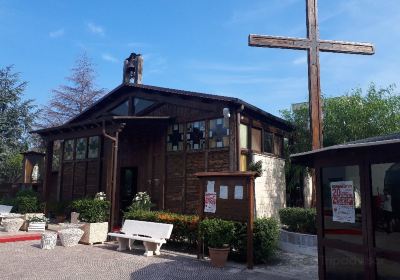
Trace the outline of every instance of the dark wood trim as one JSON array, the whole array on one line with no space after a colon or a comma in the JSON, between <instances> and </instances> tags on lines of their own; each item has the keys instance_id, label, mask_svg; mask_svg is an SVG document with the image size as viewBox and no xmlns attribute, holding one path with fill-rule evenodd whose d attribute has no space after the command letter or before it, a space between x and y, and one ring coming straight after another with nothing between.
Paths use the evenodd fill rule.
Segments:
<instances>
[{"instance_id":1,"label":"dark wood trim","mask_svg":"<svg viewBox=\"0 0 400 280\"><path fill-rule=\"evenodd\" d=\"M248 201L248 211L247 232L247 268L249 269L253 269L254 264L253 259L253 243L254 221L254 211L255 193L254 186L255 188L254 180L254 176L250 176L247 180L247 184L249 188L248 191L249 200Z\"/></svg>"},{"instance_id":2,"label":"dark wood trim","mask_svg":"<svg viewBox=\"0 0 400 280\"><path fill-rule=\"evenodd\" d=\"M322 189L318 186L316 189L317 204L316 202L317 218L317 230L318 252L318 271L319 279L324 280L325 278L325 251L323 245L322 247L323 235L324 222L323 215L323 198ZM322 184L322 178L321 169L317 168L315 170L316 181L318 185L319 186L323 185Z\"/></svg>"}]
</instances>

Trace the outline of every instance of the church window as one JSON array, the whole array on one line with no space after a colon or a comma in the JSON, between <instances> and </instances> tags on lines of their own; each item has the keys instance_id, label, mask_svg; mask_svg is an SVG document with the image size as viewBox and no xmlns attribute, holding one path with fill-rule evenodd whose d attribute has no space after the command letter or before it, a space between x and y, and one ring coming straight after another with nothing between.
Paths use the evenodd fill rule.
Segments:
<instances>
[{"instance_id":1,"label":"church window","mask_svg":"<svg viewBox=\"0 0 400 280\"><path fill-rule=\"evenodd\" d=\"M243 149L248 149L248 126L244 124L240 124L240 148Z\"/></svg>"},{"instance_id":2,"label":"church window","mask_svg":"<svg viewBox=\"0 0 400 280\"><path fill-rule=\"evenodd\" d=\"M186 140L187 142L187 150L197 150L204 149L205 147L205 121L195 121L197 122L192 122L187 124Z\"/></svg>"},{"instance_id":3,"label":"church window","mask_svg":"<svg viewBox=\"0 0 400 280\"><path fill-rule=\"evenodd\" d=\"M229 119L225 118L220 118L216 119L213 119L209 121L209 147L212 148L219 148L228 147L229 145Z\"/></svg>"},{"instance_id":4,"label":"church window","mask_svg":"<svg viewBox=\"0 0 400 280\"><path fill-rule=\"evenodd\" d=\"M264 153L273 153L273 134L269 132L265 131L264 134L263 145L263 149Z\"/></svg>"},{"instance_id":5,"label":"church window","mask_svg":"<svg viewBox=\"0 0 400 280\"><path fill-rule=\"evenodd\" d=\"M74 144L74 140L72 139L68 140L66 140L64 144L64 160L73 160Z\"/></svg>"},{"instance_id":6,"label":"church window","mask_svg":"<svg viewBox=\"0 0 400 280\"><path fill-rule=\"evenodd\" d=\"M94 136L89 138L88 151L88 158L90 159L97 158L99 154L99 145L100 141L99 140L99 136Z\"/></svg>"},{"instance_id":7,"label":"church window","mask_svg":"<svg viewBox=\"0 0 400 280\"><path fill-rule=\"evenodd\" d=\"M170 151L179 151L183 150L183 146L184 126L183 124L174 124L168 127L167 144L167 150Z\"/></svg>"},{"instance_id":8,"label":"church window","mask_svg":"<svg viewBox=\"0 0 400 280\"><path fill-rule=\"evenodd\" d=\"M138 114L151 106L155 103L154 101L138 98L134 98L134 114Z\"/></svg>"},{"instance_id":9,"label":"church window","mask_svg":"<svg viewBox=\"0 0 400 280\"><path fill-rule=\"evenodd\" d=\"M252 135L251 142L251 149L255 152L261 152L261 130L256 128L252 128L251 131Z\"/></svg>"},{"instance_id":10,"label":"church window","mask_svg":"<svg viewBox=\"0 0 400 280\"><path fill-rule=\"evenodd\" d=\"M129 115L129 101L127 100L114 107L111 111L110 109L110 113L111 115L120 116L125 116Z\"/></svg>"},{"instance_id":11,"label":"church window","mask_svg":"<svg viewBox=\"0 0 400 280\"><path fill-rule=\"evenodd\" d=\"M79 160L84 159L86 158L87 142L87 138L78 138L76 142L76 159Z\"/></svg>"},{"instance_id":12,"label":"church window","mask_svg":"<svg viewBox=\"0 0 400 280\"><path fill-rule=\"evenodd\" d=\"M55 140L53 143L53 147L52 164L52 171L58 171L60 166L60 155L61 155L60 151L61 147L61 143L60 140Z\"/></svg>"}]
</instances>

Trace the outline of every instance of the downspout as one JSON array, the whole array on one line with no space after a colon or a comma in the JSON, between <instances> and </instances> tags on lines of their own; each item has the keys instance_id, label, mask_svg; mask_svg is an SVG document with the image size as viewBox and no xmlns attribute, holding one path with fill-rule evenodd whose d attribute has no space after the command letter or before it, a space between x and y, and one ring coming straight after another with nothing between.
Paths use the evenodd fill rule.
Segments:
<instances>
[{"instance_id":1,"label":"downspout","mask_svg":"<svg viewBox=\"0 0 400 280\"><path fill-rule=\"evenodd\" d=\"M118 150L119 134L120 130L117 130L114 137L106 133L105 126L105 121L103 121L102 132L103 136L106 138L111 140L113 144L113 148L112 153L113 157L111 163L112 170L113 170L111 178L112 178L111 193L111 215L109 220L109 224L111 230L112 229L114 220L115 218L115 211L116 189L117 168L118 156Z\"/></svg>"}]
</instances>

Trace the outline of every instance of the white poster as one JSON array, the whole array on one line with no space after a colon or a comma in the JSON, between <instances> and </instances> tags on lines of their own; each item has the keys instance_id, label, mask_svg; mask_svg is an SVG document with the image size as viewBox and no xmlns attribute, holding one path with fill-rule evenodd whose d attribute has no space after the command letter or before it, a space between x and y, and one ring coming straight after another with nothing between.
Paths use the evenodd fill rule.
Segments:
<instances>
[{"instance_id":1,"label":"white poster","mask_svg":"<svg viewBox=\"0 0 400 280\"><path fill-rule=\"evenodd\" d=\"M215 192L206 192L205 195L205 199L204 212L207 213L215 213L216 211L216 203L217 197Z\"/></svg>"},{"instance_id":2,"label":"white poster","mask_svg":"<svg viewBox=\"0 0 400 280\"><path fill-rule=\"evenodd\" d=\"M354 204L355 200L354 195L353 181L339 181L330 183L331 191L332 203L333 221L344 223L355 223L355 208Z\"/></svg>"},{"instance_id":3,"label":"white poster","mask_svg":"<svg viewBox=\"0 0 400 280\"><path fill-rule=\"evenodd\" d=\"M220 187L219 198L222 199L228 199L228 186L221 185Z\"/></svg>"},{"instance_id":4,"label":"white poster","mask_svg":"<svg viewBox=\"0 0 400 280\"><path fill-rule=\"evenodd\" d=\"M236 187L235 185L234 198L235 199L243 199L243 186L237 185Z\"/></svg>"},{"instance_id":5,"label":"white poster","mask_svg":"<svg viewBox=\"0 0 400 280\"><path fill-rule=\"evenodd\" d=\"M209 193L213 193L214 191L214 189L215 181L207 181L207 188L206 192Z\"/></svg>"}]
</instances>

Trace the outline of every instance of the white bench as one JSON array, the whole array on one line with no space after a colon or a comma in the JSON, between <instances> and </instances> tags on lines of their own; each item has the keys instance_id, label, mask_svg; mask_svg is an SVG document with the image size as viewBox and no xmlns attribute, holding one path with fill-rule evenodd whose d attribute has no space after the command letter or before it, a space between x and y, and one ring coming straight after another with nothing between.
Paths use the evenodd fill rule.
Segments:
<instances>
[{"instance_id":1,"label":"white bench","mask_svg":"<svg viewBox=\"0 0 400 280\"><path fill-rule=\"evenodd\" d=\"M166 243L166 239L169 239L172 232L173 226L172 224L157 223L133 220L125 220L122 228L120 233L109 233L108 236L116 237L118 241L119 245L118 251L126 250L128 246L130 250L135 239L136 240L143 241L144 246L146 250L144 254L146 256L152 256L154 251L154 255L160 255L160 249L162 244Z\"/></svg>"},{"instance_id":2,"label":"white bench","mask_svg":"<svg viewBox=\"0 0 400 280\"><path fill-rule=\"evenodd\" d=\"M7 217L10 213L13 207L13 206L4 205L0 205L0 215L1 219L3 217Z\"/></svg>"}]
</instances>

